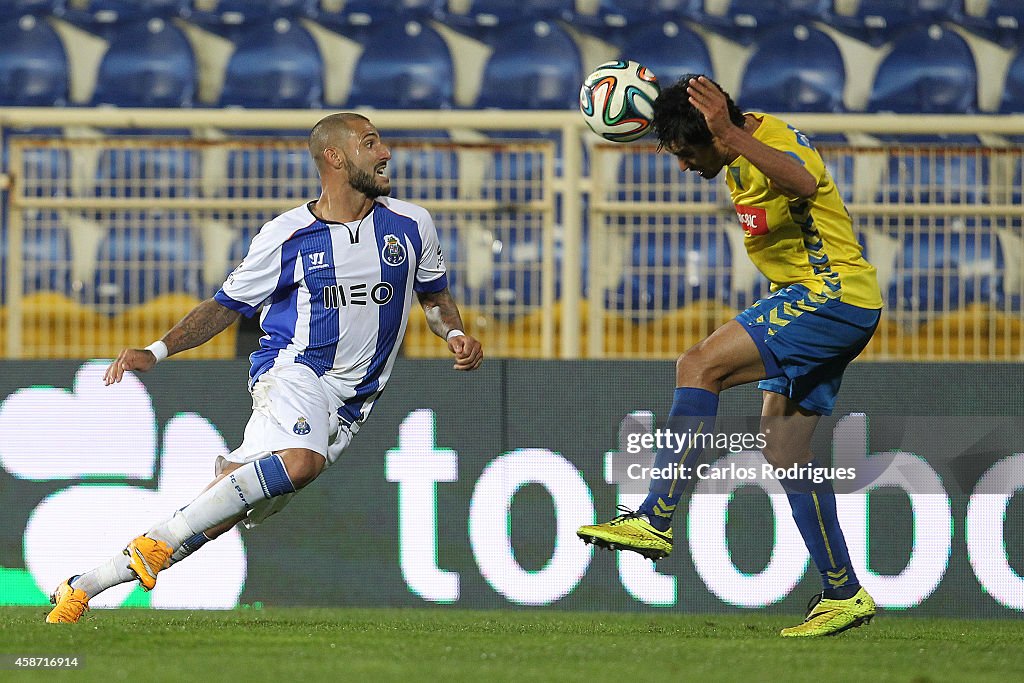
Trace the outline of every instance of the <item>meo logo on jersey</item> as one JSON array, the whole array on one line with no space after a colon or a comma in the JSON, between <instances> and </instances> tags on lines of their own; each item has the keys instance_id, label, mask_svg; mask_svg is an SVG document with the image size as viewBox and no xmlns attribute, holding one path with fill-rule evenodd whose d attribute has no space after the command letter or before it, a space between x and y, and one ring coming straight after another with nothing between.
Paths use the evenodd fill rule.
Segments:
<instances>
[{"instance_id":1,"label":"meo logo on jersey","mask_svg":"<svg viewBox=\"0 0 1024 683\"><path fill-rule=\"evenodd\" d=\"M364 306L368 303L367 299L378 305L385 305L393 298L394 288L389 282L379 282L369 289L367 283L358 283L350 285L346 289L345 285L328 285L323 288L323 304L325 308L339 308L351 305Z\"/></svg>"},{"instance_id":2,"label":"meo logo on jersey","mask_svg":"<svg viewBox=\"0 0 1024 683\"><path fill-rule=\"evenodd\" d=\"M769 228L766 209L758 207L752 207L741 205L736 205L737 216L746 236L755 236L768 234Z\"/></svg>"},{"instance_id":3,"label":"meo logo on jersey","mask_svg":"<svg viewBox=\"0 0 1024 683\"><path fill-rule=\"evenodd\" d=\"M387 264L391 266L399 266L406 261L406 251L399 238L391 234L384 236L385 245L382 249L381 254L382 260Z\"/></svg>"}]
</instances>

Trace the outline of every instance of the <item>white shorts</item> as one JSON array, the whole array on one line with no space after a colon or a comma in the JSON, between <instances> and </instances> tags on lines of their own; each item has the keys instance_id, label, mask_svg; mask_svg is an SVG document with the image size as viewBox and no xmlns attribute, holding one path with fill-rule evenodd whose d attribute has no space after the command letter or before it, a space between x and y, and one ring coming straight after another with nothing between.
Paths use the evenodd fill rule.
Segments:
<instances>
[{"instance_id":1,"label":"white shorts","mask_svg":"<svg viewBox=\"0 0 1024 683\"><path fill-rule=\"evenodd\" d=\"M333 464L349 444L356 430L339 420L337 412L343 400L331 384L319 377L309 367L299 364L273 366L261 375L252 388L253 412L246 426L241 445L225 457L226 461L242 464L262 459L282 450L294 448L304 448L323 455L326 460L325 468ZM294 493L263 500L252 508L243 524L246 528L252 528L287 505Z\"/></svg>"}]
</instances>

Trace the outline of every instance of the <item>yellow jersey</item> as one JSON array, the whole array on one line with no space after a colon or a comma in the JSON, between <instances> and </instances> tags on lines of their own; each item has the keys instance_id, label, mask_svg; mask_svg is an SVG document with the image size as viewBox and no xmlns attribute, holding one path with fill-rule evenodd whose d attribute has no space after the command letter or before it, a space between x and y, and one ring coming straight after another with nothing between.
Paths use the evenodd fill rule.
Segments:
<instances>
[{"instance_id":1,"label":"yellow jersey","mask_svg":"<svg viewBox=\"0 0 1024 683\"><path fill-rule=\"evenodd\" d=\"M758 168L741 156L728 165L726 179L745 238L744 242L749 256L755 265L770 282L772 291L794 284L806 286L816 298L840 300L847 304L870 309L881 309L883 304L875 268L866 261L853 229L850 216L835 184L821 157L802 133L770 114L753 114L761 123L753 133L754 138L795 158L817 181L817 192L810 199L795 199L783 195Z\"/></svg>"}]
</instances>

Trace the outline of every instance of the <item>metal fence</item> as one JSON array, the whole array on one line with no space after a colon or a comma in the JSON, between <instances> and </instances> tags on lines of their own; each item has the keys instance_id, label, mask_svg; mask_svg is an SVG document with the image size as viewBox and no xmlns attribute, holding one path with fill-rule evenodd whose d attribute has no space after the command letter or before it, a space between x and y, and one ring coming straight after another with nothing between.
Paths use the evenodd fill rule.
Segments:
<instances>
[{"instance_id":1,"label":"metal fence","mask_svg":"<svg viewBox=\"0 0 1024 683\"><path fill-rule=\"evenodd\" d=\"M372 112L371 119L385 132L451 130L451 136L395 137L389 171L395 196L422 204L433 213L450 270L451 285L469 328L482 338L491 356L672 358L767 291L767 284L746 257L724 183L679 174L673 158L648 145L600 145L572 112ZM0 353L9 358L106 357L127 344L142 344L158 337L199 301L215 291L265 220L319 194L319 184L301 134L322 112L29 110L0 110L7 151ZM905 360L987 360L1024 358L1021 300L1024 265L1021 184L1024 150L1015 145L875 143L871 144L822 143L818 145L847 203L867 256L878 269L887 307L883 324L864 357ZM1023 117L803 116L788 117L809 132L1024 133ZM410 356L441 356L447 352L415 312L403 351ZM185 357L232 357L235 353L234 329ZM93 126L91 135L12 133L12 126L61 126ZM224 129L249 131L246 136L208 133ZM138 127L162 134L139 136Z\"/></svg>"}]
</instances>

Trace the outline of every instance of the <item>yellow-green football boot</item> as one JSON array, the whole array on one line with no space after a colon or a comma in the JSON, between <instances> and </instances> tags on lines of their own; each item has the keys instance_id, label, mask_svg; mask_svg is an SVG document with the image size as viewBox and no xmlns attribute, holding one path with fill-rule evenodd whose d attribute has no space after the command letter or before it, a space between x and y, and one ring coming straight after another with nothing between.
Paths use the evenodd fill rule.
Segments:
<instances>
[{"instance_id":1,"label":"yellow-green football boot","mask_svg":"<svg viewBox=\"0 0 1024 683\"><path fill-rule=\"evenodd\" d=\"M825 599L821 593L813 597L808 607L808 612L804 622L796 626L783 629L780 635L784 637L811 637L836 635L850 629L869 623L876 613L876 604L862 586L855 595L845 600Z\"/></svg>"},{"instance_id":2,"label":"yellow-green football boot","mask_svg":"<svg viewBox=\"0 0 1024 683\"><path fill-rule=\"evenodd\" d=\"M611 550L627 550L635 552L653 561L666 557L671 553L673 544L672 530L659 531L650 524L647 515L618 506L623 513L608 522L580 527L576 534L586 543Z\"/></svg>"}]
</instances>

